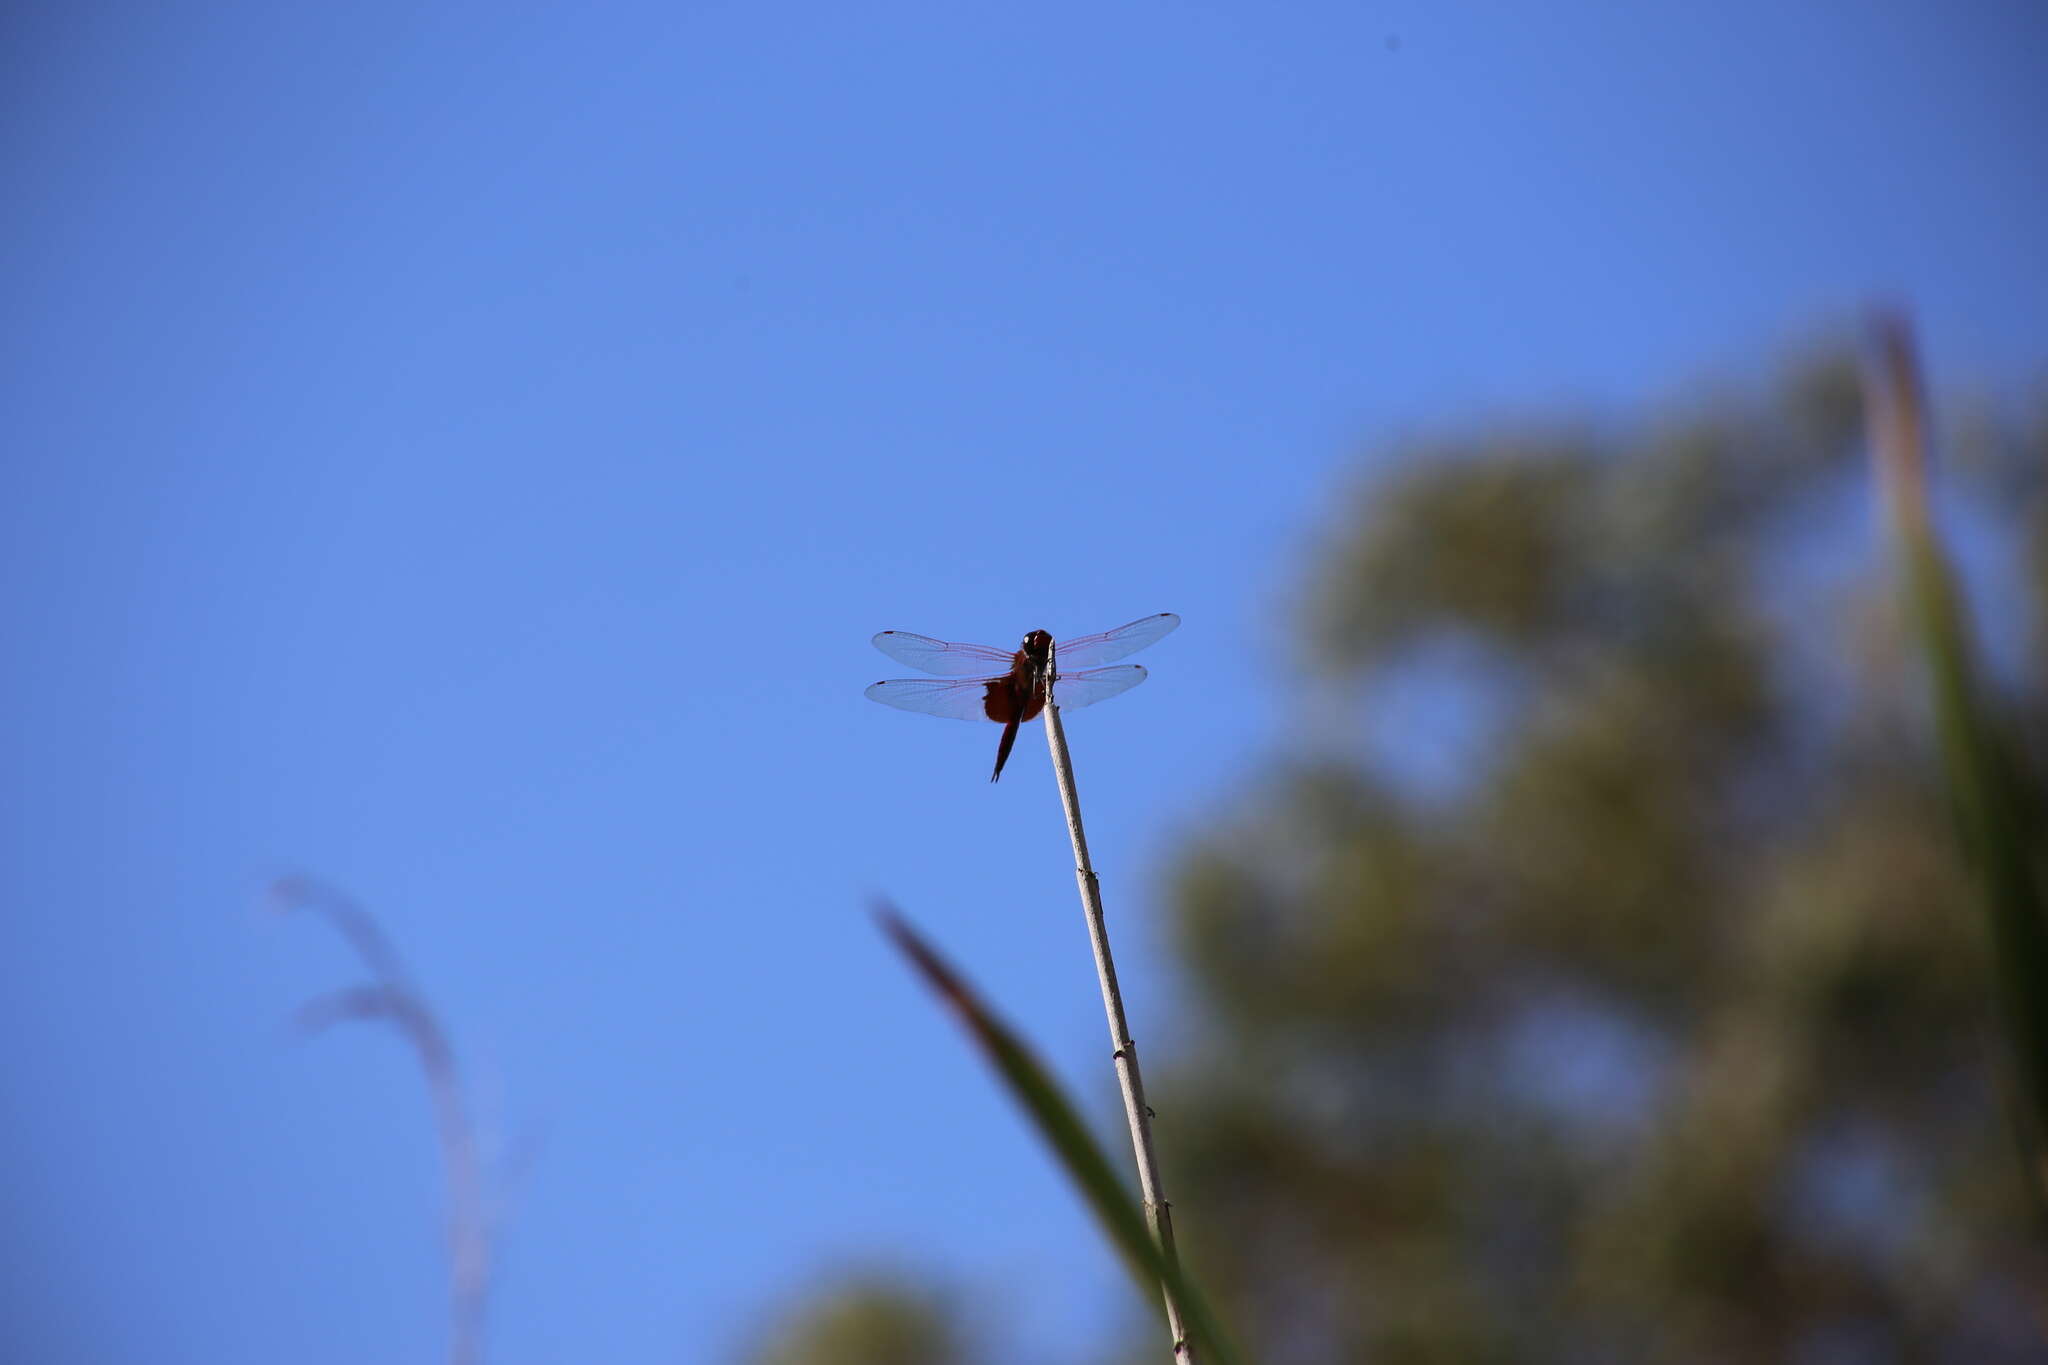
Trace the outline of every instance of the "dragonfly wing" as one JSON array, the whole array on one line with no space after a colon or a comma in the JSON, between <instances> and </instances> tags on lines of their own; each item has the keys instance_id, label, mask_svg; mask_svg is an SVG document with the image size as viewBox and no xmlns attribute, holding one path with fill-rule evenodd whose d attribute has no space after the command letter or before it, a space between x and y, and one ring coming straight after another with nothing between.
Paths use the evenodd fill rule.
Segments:
<instances>
[{"instance_id":1,"label":"dragonfly wing","mask_svg":"<svg viewBox=\"0 0 2048 1365\"><path fill-rule=\"evenodd\" d=\"M897 661L930 674L949 677L1007 672L1013 663L1014 652L981 645L948 642L904 631L883 631L872 637L875 647Z\"/></svg>"},{"instance_id":2,"label":"dragonfly wing","mask_svg":"<svg viewBox=\"0 0 2048 1365\"><path fill-rule=\"evenodd\" d=\"M875 682L865 690L865 695L875 701L915 713L972 721L987 721L986 702L989 683L1008 681L1005 675L999 678L939 679L900 679Z\"/></svg>"},{"instance_id":3,"label":"dragonfly wing","mask_svg":"<svg viewBox=\"0 0 2048 1365\"><path fill-rule=\"evenodd\" d=\"M1148 675L1146 669L1139 665L1121 665L1056 675L1053 690L1053 703L1064 710L1087 706L1120 694L1141 683Z\"/></svg>"},{"instance_id":4,"label":"dragonfly wing","mask_svg":"<svg viewBox=\"0 0 2048 1365\"><path fill-rule=\"evenodd\" d=\"M1086 668L1120 659L1147 647L1178 627L1181 618L1172 613L1159 613L1095 635L1055 642L1055 661L1062 667Z\"/></svg>"}]
</instances>

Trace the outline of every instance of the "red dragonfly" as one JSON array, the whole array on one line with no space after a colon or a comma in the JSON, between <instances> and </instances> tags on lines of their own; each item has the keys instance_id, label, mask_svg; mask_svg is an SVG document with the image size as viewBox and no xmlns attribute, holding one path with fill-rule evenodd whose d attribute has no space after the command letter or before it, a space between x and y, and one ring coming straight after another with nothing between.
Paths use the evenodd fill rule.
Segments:
<instances>
[{"instance_id":1,"label":"red dragonfly","mask_svg":"<svg viewBox=\"0 0 2048 1365\"><path fill-rule=\"evenodd\" d=\"M990 781L998 781L1021 723L1038 717L1049 699L1060 709L1078 708L1118 695L1144 681L1148 671L1140 665L1099 666L1142 650L1178 627L1179 616L1162 612L1105 632L1056 643L1044 629L1030 632L1015 652L975 644L951 643L907 632L885 631L873 636L873 645L893 659L939 678L882 680L865 689L868 698L911 712L972 721L990 720L1005 725Z\"/></svg>"}]
</instances>

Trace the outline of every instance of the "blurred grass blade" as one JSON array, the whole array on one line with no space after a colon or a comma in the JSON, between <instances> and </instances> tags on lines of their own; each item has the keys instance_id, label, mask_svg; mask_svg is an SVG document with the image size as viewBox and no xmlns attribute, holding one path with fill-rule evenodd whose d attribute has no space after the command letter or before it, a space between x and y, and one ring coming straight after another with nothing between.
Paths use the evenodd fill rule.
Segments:
<instances>
[{"instance_id":1,"label":"blurred grass blade","mask_svg":"<svg viewBox=\"0 0 2048 1365\"><path fill-rule=\"evenodd\" d=\"M1243 1359L1230 1345L1202 1295L1182 1269L1163 1258L1148 1229L1140 1205L1115 1174L1114 1168L1065 1095L1023 1043L994 1015L958 973L894 911L884 906L876 911L881 926L927 983L958 1016L1068 1173L1147 1296L1154 1300L1162 1287L1179 1307L1194 1343L1220 1365L1240 1365Z\"/></svg>"},{"instance_id":2,"label":"blurred grass blade","mask_svg":"<svg viewBox=\"0 0 2048 1365\"><path fill-rule=\"evenodd\" d=\"M1875 327L1875 351L1866 394L1870 436L1900 558L1907 609L1927 663L1943 761L1961 832L1980 885L1993 957L1998 1001L2021 1091L2030 1180L2037 1194L2048 1194L2048 1165L2043 1162L2043 1138L2048 1135L2048 930L2029 837L2035 828L2033 795L1979 683L1961 594L1929 513L1921 379L1910 330L1901 318L1882 318Z\"/></svg>"}]
</instances>

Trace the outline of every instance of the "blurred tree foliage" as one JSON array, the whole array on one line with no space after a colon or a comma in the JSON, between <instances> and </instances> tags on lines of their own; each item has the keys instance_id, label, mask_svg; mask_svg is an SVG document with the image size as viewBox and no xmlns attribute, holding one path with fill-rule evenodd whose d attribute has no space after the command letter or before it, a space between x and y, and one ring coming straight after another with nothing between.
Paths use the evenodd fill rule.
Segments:
<instances>
[{"instance_id":1,"label":"blurred tree foliage","mask_svg":"<svg viewBox=\"0 0 2048 1365\"><path fill-rule=\"evenodd\" d=\"M2048 1261L2006 1117L1980 926L1956 852L1920 689L1873 515L1853 358L1824 353L1792 366L1766 397L1717 397L1644 429L1501 433L1409 453L1368 483L1317 559L1300 614L1302 740L1182 860L1171 893L1173 928L1197 1018L1149 1044L1162 1149L1184 1251L1255 1358L1276 1365L1340 1362L1992 1362L2048 1359ZM2048 736L2048 411L2030 424L1973 419L1941 473L1944 520L1976 574L1994 660L2027 735ZM1456 759L1426 781L1409 758L1433 745ZM865 1361L831 1352L766 1360ZM1148 1332L1126 1358L1157 1358Z\"/></svg>"},{"instance_id":2,"label":"blurred tree foliage","mask_svg":"<svg viewBox=\"0 0 2048 1365\"><path fill-rule=\"evenodd\" d=\"M1179 945L1208 1022L1198 1054L1154 1085L1185 1246L1269 1362L2048 1360L2048 1269L2003 1110L1979 924L1955 850L1912 660L1897 626L1862 459L1856 368L1843 356L1796 364L1768 401L1723 400L1642 432L1480 440L1398 463L1365 491L1314 572L1300 633L1317 691L1383 727L1416 723L1376 707L1447 695L1439 713L1477 731L1452 779L1419 787L1387 746L1315 742L1185 861L1173 894ZM2027 619L2010 595L2040 589L2044 497L2042 437L1990 432L1967 467L1944 470L1952 528L1994 572L1989 601L2002 627ZM2040 656L2002 655L2040 734Z\"/></svg>"},{"instance_id":3,"label":"blurred tree foliage","mask_svg":"<svg viewBox=\"0 0 2048 1365\"><path fill-rule=\"evenodd\" d=\"M934 1295L895 1277L863 1273L852 1275L802 1303L767 1335L747 1357L758 1365L951 1365L964 1357L960 1334L944 1304Z\"/></svg>"}]
</instances>

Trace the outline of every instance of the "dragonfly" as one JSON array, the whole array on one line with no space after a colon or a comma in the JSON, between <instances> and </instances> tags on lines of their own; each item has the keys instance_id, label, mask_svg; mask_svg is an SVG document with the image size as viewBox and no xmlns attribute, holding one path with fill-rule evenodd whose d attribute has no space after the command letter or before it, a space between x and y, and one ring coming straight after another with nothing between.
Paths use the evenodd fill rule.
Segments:
<instances>
[{"instance_id":1,"label":"dragonfly","mask_svg":"<svg viewBox=\"0 0 2048 1365\"><path fill-rule=\"evenodd\" d=\"M1044 630L1030 631L1015 652L982 645L948 642L904 631L882 631L873 637L873 645L891 658L936 677L878 681L864 690L867 698L911 712L970 721L990 721L1005 725L990 782L999 780L1021 723L1037 718L1048 702L1062 710L1091 705L1127 691L1147 678L1146 668L1133 664L1106 666L1156 642L1181 624L1174 613L1157 613L1104 632L1057 642Z\"/></svg>"}]
</instances>

